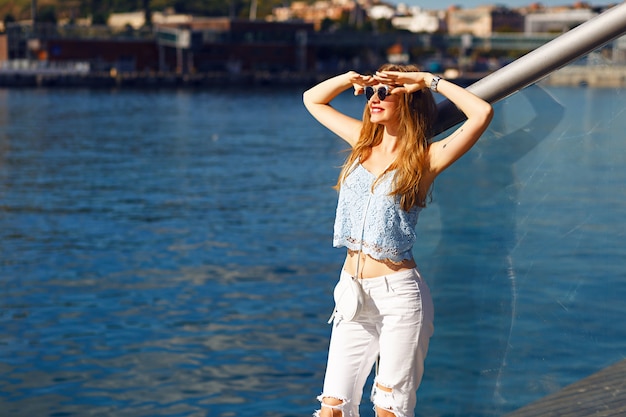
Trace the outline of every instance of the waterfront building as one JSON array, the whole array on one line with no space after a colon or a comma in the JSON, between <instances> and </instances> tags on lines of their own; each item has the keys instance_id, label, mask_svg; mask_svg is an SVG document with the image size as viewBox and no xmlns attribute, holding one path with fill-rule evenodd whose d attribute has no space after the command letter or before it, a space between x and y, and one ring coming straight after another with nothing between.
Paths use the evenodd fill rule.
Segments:
<instances>
[{"instance_id":1,"label":"waterfront building","mask_svg":"<svg viewBox=\"0 0 626 417\"><path fill-rule=\"evenodd\" d=\"M5 34L0 34L0 63L10 60L9 59L8 36Z\"/></svg>"},{"instance_id":2,"label":"waterfront building","mask_svg":"<svg viewBox=\"0 0 626 417\"><path fill-rule=\"evenodd\" d=\"M134 11L136 12L116 13L112 13L107 20L107 26L117 29L122 29L126 27L131 27L136 30L140 29L146 25L145 12L143 11ZM173 24L183 24L191 22L193 19L193 15L183 14L176 14L172 11L158 12L158 11L151 12L152 25Z\"/></svg>"},{"instance_id":3,"label":"waterfront building","mask_svg":"<svg viewBox=\"0 0 626 417\"><path fill-rule=\"evenodd\" d=\"M453 7L448 10L448 31L450 35L458 35L469 34L480 37L489 37L496 33L524 32L524 16L517 12L501 6L483 6L472 9L461 9Z\"/></svg>"},{"instance_id":4,"label":"waterfront building","mask_svg":"<svg viewBox=\"0 0 626 417\"><path fill-rule=\"evenodd\" d=\"M365 11L370 19L375 20L383 19L390 20L396 16L397 12L396 8L390 5L380 3L382 4L377 4L370 7Z\"/></svg>"},{"instance_id":5,"label":"waterfront building","mask_svg":"<svg viewBox=\"0 0 626 417\"><path fill-rule=\"evenodd\" d=\"M314 25L315 30L320 30L323 21L328 20L336 21L342 18L343 13L351 11L354 7L354 3L336 3L332 1L317 1L310 5L303 1L293 1L290 6L278 7L274 8L272 14L268 19L277 22L285 22L289 21L300 20Z\"/></svg>"},{"instance_id":6,"label":"waterfront building","mask_svg":"<svg viewBox=\"0 0 626 417\"><path fill-rule=\"evenodd\" d=\"M392 24L395 28L407 30L414 33L428 33L445 32L447 28L446 21L446 15L445 11L437 11L425 10L415 7L410 9L408 14L401 16L392 17Z\"/></svg>"},{"instance_id":7,"label":"waterfront building","mask_svg":"<svg viewBox=\"0 0 626 417\"><path fill-rule=\"evenodd\" d=\"M313 24L298 22L273 22L225 18L197 18L184 25L174 24L160 25L157 29L157 42L161 59L160 70L170 71L174 69L167 66L174 56L176 61L176 72L195 72L226 71L230 72L278 70L285 71L306 71L315 67L315 57L307 42L309 35L313 30Z\"/></svg>"},{"instance_id":8,"label":"waterfront building","mask_svg":"<svg viewBox=\"0 0 626 417\"><path fill-rule=\"evenodd\" d=\"M557 9L548 11L544 11L536 13L530 13L525 17L524 34L549 33L563 33L579 25L596 16L597 12L588 8L578 8L576 9Z\"/></svg>"},{"instance_id":9,"label":"waterfront building","mask_svg":"<svg viewBox=\"0 0 626 417\"><path fill-rule=\"evenodd\" d=\"M147 39L133 39L77 38L72 37L68 38L49 38L40 40L41 46L39 50L40 61L46 61L50 63L60 63L79 62L88 63L90 70L96 72L108 72L112 70L116 72L145 72L158 70L159 59L157 46L153 40Z\"/></svg>"}]
</instances>

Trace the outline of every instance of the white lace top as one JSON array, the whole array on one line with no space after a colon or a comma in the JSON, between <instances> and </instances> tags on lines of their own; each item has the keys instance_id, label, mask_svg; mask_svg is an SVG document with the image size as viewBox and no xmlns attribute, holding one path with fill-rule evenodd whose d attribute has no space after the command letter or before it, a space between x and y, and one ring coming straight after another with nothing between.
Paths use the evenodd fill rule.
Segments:
<instances>
[{"instance_id":1,"label":"white lace top","mask_svg":"<svg viewBox=\"0 0 626 417\"><path fill-rule=\"evenodd\" d=\"M378 260L384 260L388 259L394 262L400 262L406 259L412 259L412 247L416 239L415 228L421 207L415 206L407 212L400 207L400 196L389 196L394 176L392 172L388 172L380 180L372 194L371 189L376 177L360 164L358 164L341 185L339 195L335 221L333 245L337 247L346 247L351 250L362 252Z\"/></svg>"}]
</instances>

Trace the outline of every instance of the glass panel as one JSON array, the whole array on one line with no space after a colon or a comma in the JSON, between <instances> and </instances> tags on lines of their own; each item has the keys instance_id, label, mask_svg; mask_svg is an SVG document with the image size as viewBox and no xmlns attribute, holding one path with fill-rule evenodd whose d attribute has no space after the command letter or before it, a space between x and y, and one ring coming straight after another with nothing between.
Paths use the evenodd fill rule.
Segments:
<instances>
[{"instance_id":1,"label":"glass panel","mask_svg":"<svg viewBox=\"0 0 626 417\"><path fill-rule=\"evenodd\" d=\"M421 397L425 404L419 415L499 415L541 397L623 358L626 330L616 325L624 313L624 230L621 224L626 212L625 144L620 133L626 126L622 113L626 102L625 90L566 87L533 86L495 105L496 115L487 133L469 153L440 177L434 191L434 205L420 218L424 246L415 251L436 300L436 331L432 342Z\"/></svg>"}]
</instances>

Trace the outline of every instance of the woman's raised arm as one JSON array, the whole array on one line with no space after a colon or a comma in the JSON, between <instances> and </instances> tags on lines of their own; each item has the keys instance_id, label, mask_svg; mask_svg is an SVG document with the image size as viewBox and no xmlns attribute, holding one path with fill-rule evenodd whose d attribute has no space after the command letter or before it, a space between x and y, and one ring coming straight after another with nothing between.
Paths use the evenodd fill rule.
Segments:
<instances>
[{"instance_id":1,"label":"woman's raised arm","mask_svg":"<svg viewBox=\"0 0 626 417\"><path fill-rule=\"evenodd\" d=\"M430 145L429 152L430 171L435 176L451 165L471 148L485 131L493 116L493 110L490 104L463 88L451 82L441 79L436 84L436 91L444 96L457 106L466 116L467 120L454 132L445 138ZM379 81L404 86L398 88L402 91L412 92L422 88L430 88L435 75L424 72L407 73L399 72L382 72L375 75Z\"/></svg>"},{"instance_id":2,"label":"woman's raised arm","mask_svg":"<svg viewBox=\"0 0 626 417\"><path fill-rule=\"evenodd\" d=\"M362 121L356 119L346 115L338 111L331 106L330 102L341 93L349 88L354 87L355 95L362 93L363 87L373 78L370 76L363 76L353 71L333 77L322 82L304 92L303 97L304 105L314 118L334 133L353 146L358 140L362 124Z\"/></svg>"}]
</instances>

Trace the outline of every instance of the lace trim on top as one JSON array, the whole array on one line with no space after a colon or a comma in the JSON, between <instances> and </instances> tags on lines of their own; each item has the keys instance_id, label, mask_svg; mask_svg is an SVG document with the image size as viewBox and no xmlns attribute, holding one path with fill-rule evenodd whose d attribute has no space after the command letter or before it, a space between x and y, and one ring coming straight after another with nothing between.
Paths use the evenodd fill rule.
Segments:
<instances>
[{"instance_id":1,"label":"lace trim on top","mask_svg":"<svg viewBox=\"0 0 626 417\"><path fill-rule=\"evenodd\" d=\"M335 221L333 243L334 247L346 247L352 251L360 250L362 244L362 252L378 260L387 260L397 263L407 259L412 259L412 248L416 239L415 228L421 208L416 206L407 212L400 207L400 197L389 195L393 182L393 172L388 172L381 178L372 193L372 185L377 178L368 171L359 163L352 172L347 176L340 189Z\"/></svg>"}]
</instances>

